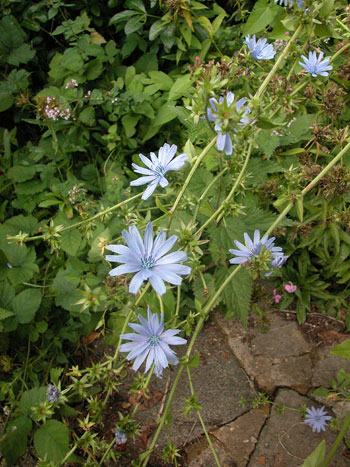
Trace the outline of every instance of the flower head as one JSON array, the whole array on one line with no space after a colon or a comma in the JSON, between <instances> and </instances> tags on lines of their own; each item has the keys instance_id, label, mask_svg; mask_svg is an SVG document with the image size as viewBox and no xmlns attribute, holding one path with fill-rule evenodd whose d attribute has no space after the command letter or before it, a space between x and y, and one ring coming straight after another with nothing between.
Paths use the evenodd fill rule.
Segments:
<instances>
[{"instance_id":1,"label":"flower head","mask_svg":"<svg viewBox=\"0 0 350 467\"><path fill-rule=\"evenodd\" d=\"M160 323L157 313L152 314L149 307L147 308L148 320L144 319L141 315L137 315L141 324L128 324L136 333L121 334L120 338L132 341L121 345L119 349L123 352L131 352L126 356L127 360L134 360L133 368L136 372L147 357L145 373L149 371L153 362L155 365L155 372L156 376L161 377L164 368L168 367L168 363L177 364L178 360L174 351L170 349L169 345L182 345L186 343L185 339L175 336L181 331L172 329L163 332L164 328L163 316L162 314Z\"/></svg>"},{"instance_id":2,"label":"flower head","mask_svg":"<svg viewBox=\"0 0 350 467\"><path fill-rule=\"evenodd\" d=\"M285 289L288 293L293 293L297 290L297 286L295 285L290 281L288 285L287 283L284 287Z\"/></svg>"},{"instance_id":3,"label":"flower head","mask_svg":"<svg viewBox=\"0 0 350 467\"><path fill-rule=\"evenodd\" d=\"M327 426L327 421L332 419L332 417L327 415L327 413L324 409L324 406L320 407L322 408L317 408L313 407L307 409L306 412L305 419L305 423L311 426L313 432L317 431L319 434L321 430L325 431L325 427Z\"/></svg>"},{"instance_id":4,"label":"flower head","mask_svg":"<svg viewBox=\"0 0 350 467\"><path fill-rule=\"evenodd\" d=\"M49 402L54 403L56 403L58 400L60 396L60 392L56 385L52 385L54 384L49 384L47 390L47 395Z\"/></svg>"},{"instance_id":5,"label":"flower head","mask_svg":"<svg viewBox=\"0 0 350 467\"><path fill-rule=\"evenodd\" d=\"M314 78L318 75L325 76L329 75L328 71L333 69L332 65L328 65L330 60L329 58L322 60L324 53L320 52L318 58L316 52L309 52L308 58L303 55L301 57L305 62L300 61L299 63L304 69L306 73L310 73Z\"/></svg>"},{"instance_id":6,"label":"flower head","mask_svg":"<svg viewBox=\"0 0 350 467\"><path fill-rule=\"evenodd\" d=\"M272 257L275 259L283 256L282 247L275 247L274 244L275 237L271 237L270 240L267 235L260 239L260 231L255 229L253 242L247 233L243 233L246 245L244 245L235 239L235 243L239 250L231 249L230 248L229 252L238 257L230 259L230 264L241 264L258 256L263 246L267 252L271 252Z\"/></svg>"},{"instance_id":7,"label":"flower head","mask_svg":"<svg viewBox=\"0 0 350 467\"><path fill-rule=\"evenodd\" d=\"M135 180L130 183L131 186L137 186L145 184L149 184L142 196L144 200L150 197L158 185L159 183L162 188L167 186L168 182L164 175L169 171L181 169L188 158L186 154L181 154L174 159L177 149L176 145L171 146L166 143L158 150L158 158L152 151L150 154L151 158L150 159L139 153L140 160L149 168L145 168L133 163L134 171L143 175L143 176Z\"/></svg>"},{"instance_id":8,"label":"flower head","mask_svg":"<svg viewBox=\"0 0 350 467\"><path fill-rule=\"evenodd\" d=\"M127 440L127 437L124 431L120 429L116 428L115 431L115 447L117 447L121 445L126 444Z\"/></svg>"},{"instance_id":9,"label":"flower head","mask_svg":"<svg viewBox=\"0 0 350 467\"><path fill-rule=\"evenodd\" d=\"M273 298L275 302L275 303L279 303L279 302L282 298L282 296L278 294L277 293L276 289L273 289Z\"/></svg>"},{"instance_id":10,"label":"flower head","mask_svg":"<svg viewBox=\"0 0 350 467\"><path fill-rule=\"evenodd\" d=\"M276 53L274 49L272 44L268 44L266 39L259 39L256 41L255 33L250 39L250 35L247 35L245 38L244 44L248 45L248 47L251 52L252 57L257 60L273 59Z\"/></svg>"},{"instance_id":11,"label":"flower head","mask_svg":"<svg viewBox=\"0 0 350 467\"><path fill-rule=\"evenodd\" d=\"M180 285L182 281L181 275L185 275L190 274L191 268L185 265L177 264L187 260L187 253L180 251L166 254L174 245L178 238L175 234L166 241L166 235L164 231L159 232L153 241L153 224L148 222L143 241L136 226L131 226L128 233L125 229L122 234L127 246L119 245L109 245L105 247L118 255L106 255L106 259L111 262L125 263L109 271L109 275L113 276L117 276L128 273L136 273L130 283L129 290L130 293L136 294L145 280L150 280L152 286L159 295L163 295L166 291L165 281L175 285Z\"/></svg>"},{"instance_id":12,"label":"flower head","mask_svg":"<svg viewBox=\"0 0 350 467\"><path fill-rule=\"evenodd\" d=\"M240 118L236 125L241 126L248 124L249 120L246 116L251 110L243 107L246 101L245 97L240 99L234 103L234 95L232 92L228 92L226 96L220 96L219 103L216 98L210 98L209 101L210 107L207 108L207 116L210 122L215 122L214 130L218 132L217 141L217 147L220 152L224 150L226 155L232 155L232 141L229 133L223 133L221 130L222 122L219 121L219 115L213 115L218 113L218 107L221 103L228 111L233 102L236 111L240 114ZM237 131L236 129L233 131Z\"/></svg>"}]
</instances>

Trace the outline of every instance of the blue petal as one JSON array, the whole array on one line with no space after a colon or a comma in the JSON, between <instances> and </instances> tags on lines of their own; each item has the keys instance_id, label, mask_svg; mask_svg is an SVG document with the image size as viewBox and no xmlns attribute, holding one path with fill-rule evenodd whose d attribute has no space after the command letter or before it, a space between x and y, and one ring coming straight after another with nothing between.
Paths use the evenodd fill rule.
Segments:
<instances>
[{"instance_id":1,"label":"blue petal","mask_svg":"<svg viewBox=\"0 0 350 467\"><path fill-rule=\"evenodd\" d=\"M166 287L163 281L160 276L156 274L152 274L149 279L153 288L159 295L163 295L166 291Z\"/></svg>"}]
</instances>

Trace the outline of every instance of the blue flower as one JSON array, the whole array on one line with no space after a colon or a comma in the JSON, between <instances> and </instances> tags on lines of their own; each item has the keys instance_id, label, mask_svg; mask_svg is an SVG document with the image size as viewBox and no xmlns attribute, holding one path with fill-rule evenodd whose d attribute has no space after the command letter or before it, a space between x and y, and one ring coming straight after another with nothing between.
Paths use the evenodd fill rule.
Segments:
<instances>
[{"instance_id":1,"label":"blue flower","mask_svg":"<svg viewBox=\"0 0 350 467\"><path fill-rule=\"evenodd\" d=\"M142 284L146 280L150 280L152 286L159 295L163 295L166 291L166 287L163 281L167 281L171 284L180 285L182 281L181 275L185 275L190 274L191 268L186 265L177 264L187 260L187 253L178 251L165 255L174 245L178 238L175 234L167 240L165 232L161 231L153 242L153 227L152 223L148 223L145 231L144 242L136 226L131 226L128 233L125 229L122 234L127 246L119 245L110 245L106 248L119 255L106 255L106 259L111 262L125 263L109 271L109 275L113 276L117 276L128 273L137 273L130 282L129 293L137 294Z\"/></svg>"},{"instance_id":2,"label":"blue flower","mask_svg":"<svg viewBox=\"0 0 350 467\"><path fill-rule=\"evenodd\" d=\"M151 158L150 159L139 153L140 160L149 168L144 168L134 163L132 164L135 172L145 175L129 183L132 186L137 186L145 184L149 184L141 198L145 200L152 195L159 183L162 188L167 186L168 182L164 175L169 171L181 169L188 158L186 154L181 154L174 159L177 149L176 145L171 146L166 143L159 149L158 158L152 151L150 154Z\"/></svg>"},{"instance_id":3,"label":"blue flower","mask_svg":"<svg viewBox=\"0 0 350 467\"><path fill-rule=\"evenodd\" d=\"M256 37L254 33L251 39L249 34L245 38L244 44L248 45L248 47L251 52L252 57L257 60L273 59L276 53L274 49L272 44L267 44L267 39L259 39L256 42Z\"/></svg>"},{"instance_id":4,"label":"blue flower","mask_svg":"<svg viewBox=\"0 0 350 467\"><path fill-rule=\"evenodd\" d=\"M307 409L306 412L307 412L305 416L305 423L311 426L313 432L317 431L319 434L321 430L325 431L325 427L327 426L327 421L332 419L332 417L327 415L327 413L324 409L324 406L320 407L322 408L317 408L313 407Z\"/></svg>"},{"instance_id":5,"label":"blue flower","mask_svg":"<svg viewBox=\"0 0 350 467\"><path fill-rule=\"evenodd\" d=\"M263 246L264 246L266 251L270 251L273 258L283 256L282 248L274 246L275 237L268 238L268 236L264 236L261 240L260 237L260 231L255 229L254 236L254 240L252 241L247 233L243 233L246 245L244 245L235 239L235 243L239 250L231 249L230 248L229 252L238 257L230 259L230 264L241 264L258 256Z\"/></svg>"},{"instance_id":6,"label":"blue flower","mask_svg":"<svg viewBox=\"0 0 350 467\"><path fill-rule=\"evenodd\" d=\"M295 0L275 0L275 3L277 3L282 6L292 6ZM304 0L296 0L297 6L300 10L302 10L304 6Z\"/></svg>"},{"instance_id":7,"label":"blue flower","mask_svg":"<svg viewBox=\"0 0 350 467\"><path fill-rule=\"evenodd\" d=\"M282 252L279 256L279 254L273 255L274 258L270 265L271 268L276 268L274 267L280 268L284 265L289 257L290 256L285 256ZM264 274L266 276L270 276L272 273L272 271Z\"/></svg>"},{"instance_id":8,"label":"blue flower","mask_svg":"<svg viewBox=\"0 0 350 467\"><path fill-rule=\"evenodd\" d=\"M47 390L47 395L49 402L54 403L56 403L58 400L60 396L60 392L58 388L54 385L53 384L49 384Z\"/></svg>"},{"instance_id":9,"label":"blue flower","mask_svg":"<svg viewBox=\"0 0 350 467\"><path fill-rule=\"evenodd\" d=\"M181 331L172 329L163 332L164 328L163 313L161 316L161 321L159 324L159 319L157 314L152 314L149 307L147 308L148 320L144 319L141 315L137 315L141 324L128 324L136 333L121 334L120 338L132 341L121 345L119 349L123 352L131 352L126 356L127 360L134 360L133 368L136 372L147 357L145 373L149 371L154 361L155 365L155 372L156 376L161 377L164 368L168 367L168 362L176 365L179 361L174 351L170 349L169 345L182 345L186 343L185 339L175 336Z\"/></svg>"},{"instance_id":10,"label":"blue flower","mask_svg":"<svg viewBox=\"0 0 350 467\"><path fill-rule=\"evenodd\" d=\"M210 122L216 122L214 129L218 132L217 141L217 147L220 152L224 150L226 155L232 155L232 141L229 133L221 133L221 127L222 123L218 122L218 118L214 116L213 112L219 112L216 106L218 102L216 98L210 98L209 101L211 108L207 107L207 115ZM229 108L234 101L234 95L232 92L228 92L226 96L220 96L219 101L221 103L225 102L226 106ZM249 119L245 116L250 112L250 109L246 108L243 111L243 115L237 125L242 126L249 123ZM242 98L234 104L237 111L240 112L242 108L246 101L246 98Z\"/></svg>"},{"instance_id":11,"label":"blue flower","mask_svg":"<svg viewBox=\"0 0 350 467\"><path fill-rule=\"evenodd\" d=\"M124 431L120 429L116 428L115 431L115 447L117 447L121 445L126 444L127 440L127 437Z\"/></svg>"},{"instance_id":12,"label":"blue flower","mask_svg":"<svg viewBox=\"0 0 350 467\"><path fill-rule=\"evenodd\" d=\"M305 62L300 61L299 64L304 68L305 72L310 73L314 78L318 75L325 76L329 75L328 71L333 69L332 65L328 65L330 60L329 58L322 60L325 53L321 52L318 58L316 52L309 52L309 56L308 58L303 55L301 57Z\"/></svg>"}]
</instances>

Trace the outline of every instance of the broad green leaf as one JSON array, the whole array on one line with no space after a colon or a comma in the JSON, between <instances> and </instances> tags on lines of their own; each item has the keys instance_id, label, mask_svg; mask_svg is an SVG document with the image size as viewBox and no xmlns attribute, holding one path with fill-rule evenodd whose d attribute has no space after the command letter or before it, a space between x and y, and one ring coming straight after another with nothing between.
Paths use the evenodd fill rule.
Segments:
<instances>
[{"instance_id":1,"label":"broad green leaf","mask_svg":"<svg viewBox=\"0 0 350 467\"><path fill-rule=\"evenodd\" d=\"M29 180L33 178L36 172L35 168L31 166L30 166L17 165L12 167L8 170L7 175L9 178L15 182L23 182Z\"/></svg>"},{"instance_id":2,"label":"broad green leaf","mask_svg":"<svg viewBox=\"0 0 350 467\"><path fill-rule=\"evenodd\" d=\"M69 448L69 429L60 421L52 419L43 424L40 429L35 432L34 437L34 446L38 456L50 462L53 462L59 464L63 459L67 453Z\"/></svg>"},{"instance_id":3,"label":"broad green leaf","mask_svg":"<svg viewBox=\"0 0 350 467\"><path fill-rule=\"evenodd\" d=\"M9 467L14 466L19 457L25 453L27 446L27 439L30 432L32 428L32 422L27 416L21 416L11 420L8 424L6 432L6 436L0 445L1 451Z\"/></svg>"},{"instance_id":4,"label":"broad green leaf","mask_svg":"<svg viewBox=\"0 0 350 467\"><path fill-rule=\"evenodd\" d=\"M11 316L15 315L16 314L12 311L6 310L8 309L0 308L0 320L3 320Z\"/></svg>"},{"instance_id":5,"label":"broad green leaf","mask_svg":"<svg viewBox=\"0 0 350 467\"><path fill-rule=\"evenodd\" d=\"M152 122L152 126L160 126L176 118L176 115L173 110L174 106L171 102L170 102L163 104L157 111L155 119Z\"/></svg>"},{"instance_id":6,"label":"broad green leaf","mask_svg":"<svg viewBox=\"0 0 350 467\"><path fill-rule=\"evenodd\" d=\"M14 299L15 295L15 291L14 287L7 282L0 282L0 304L1 308L6 309L6 310L11 308L12 307L12 303Z\"/></svg>"},{"instance_id":7,"label":"broad green leaf","mask_svg":"<svg viewBox=\"0 0 350 467\"><path fill-rule=\"evenodd\" d=\"M275 17L278 15L279 11L274 4L268 4L266 0L260 0L255 3L254 7L243 29L243 35L251 34L255 34L264 30L266 26L271 25Z\"/></svg>"},{"instance_id":8,"label":"broad green leaf","mask_svg":"<svg viewBox=\"0 0 350 467\"><path fill-rule=\"evenodd\" d=\"M100 58L96 58L96 59L90 61L87 67L86 72L86 76L88 80L93 80L100 76L101 75L103 71L103 67L102 62Z\"/></svg>"},{"instance_id":9,"label":"broad green leaf","mask_svg":"<svg viewBox=\"0 0 350 467\"><path fill-rule=\"evenodd\" d=\"M227 309L225 316L230 319L237 318L246 326L248 322L248 315L250 308L252 289L252 284L253 282L251 276L250 271L243 267L234 277L226 287L223 292ZM231 271L230 269L222 268L215 274L216 285L217 290Z\"/></svg>"},{"instance_id":10,"label":"broad green leaf","mask_svg":"<svg viewBox=\"0 0 350 467\"><path fill-rule=\"evenodd\" d=\"M169 101L176 100L183 96L185 96L191 87L192 86L191 81L190 75L185 75L185 76L178 78L172 86L169 93L168 100Z\"/></svg>"},{"instance_id":11,"label":"broad green leaf","mask_svg":"<svg viewBox=\"0 0 350 467\"><path fill-rule=\"evenodd\" d=\"M95 115L95 111L93 107L91 106L90 106L86 108L80 113L78 120L87 125L88 126L94 126L96 123Z\"/></svg>"},{"instance_id":12,"label":"broad green leaf","mask_svg":"<svg viewBox=\"0 0 350 467\"><path fill-rule=\"evenodd\" d=\"M82 235L79 230L70 230L72 231L67 231L62 233L61 240L61 247L64 251L70 255L75 256L77 253L81 244L82 237L80 236Z\"/></svg>"},{"instance_id":13,"label":"broad green leaf","mask_svg":"<svg viewBox=\"0 0 350 467\"><path fill-rule=\"evenodd\" d=\"M303 467L319 467L322 463L324 461L326 450L326 444L325 440L322 440L321 442L313 452L307 457L302 466Z\"/></svg>"},{"instance_id":14,"label":"broad green leaf","mask_svg":"<svg viewBox=\"0 0 350 467\"><path fill-rule=\"evenodd\" d=\"M69 293L76 289L80 281L80 275L69 270L60 270L53 281L53 286L56 292L60 294L64 294Z\"/></svg>"},{"instance_id":15,"label":"broad green leaf","mask_svg":"<svg viewBox=\"0 0 350 467\"><path fill-rule=\"evenodd\" d=\"M22 63L26 64L27 63L34 58L36 51L31 48L29 44L25 43L23 43L18 47L12 50L11 51L7 58L7 61L9 64L17 67L18 66Z\"/></svg>"},{"instance_id":16,"label":"broad green leaf","mask_svg":"<svg viewBox=\"0 0 350 467\"><path fill-rule=\"evenodd\" d=\"M335 347L331 350L331 353L337 356L342 357L348 359L350 359L350 339L346 339L348 340L345 340L340 344Z\"/></svg>"},{"instance_id":17,"label":"broad green leaf","mask_svg":"<svg viewBox=\"0 0 350 467\"><path fill-rule=\"evenodd\" d=\"M132 10L125 10L121 12L116 14L110 19L109 24L110 25L116 24L129 18L132 16L140 14L136 11Z\"/></svg>"},{"instance_id":18,"label":"broad green leaf","mask_svg":"<svg viewBox=\"0 0 350 467\"><path fill-rule=\"evenodd\" d=\"M79 52L79 48L68 48L64 53L62 57L61 64L67 69L74 72L78 72L81 71L82 67L83 67L84 63Z\"/></svg>"},{"instance_id":19,"label":"broad green leaf","mask_svg":"<svg viewBox=\"0 0 350 467\"><path fill-rule=\"evenodd\" d=\"M126 35L128 35L137 31L142 27L146 20L146 15L144 14L139 14L136 16L134 16L130 19L128 21L125 26L124 31Z\"/></svg>"},{"instance_id":20,"label":"broad green leaf","mask_svg":"<svg viewBox=\"0 0 350 467\"><path fill-rule=\"evenodd\" d=\"M32 413L32 408L43 402L47 399L47 387L35 387L31 389L24 392L21 397L19 404L22 414L30 416Z\"/></svg>"},{"instance_id":21,"label":"broad green leaf","mask_svg":"<svg viewBox=\"0 0 350 467\"><path fill-rule=\"evenodd\" d=\"M16 314L17 319L19 323L23 324L31 322L34 318L35 314L38 309L40 305L42 296L40 290L32 288L28 288L18 294L15 298L13 302L13 309Z\"/></svg>"}]
</instances>

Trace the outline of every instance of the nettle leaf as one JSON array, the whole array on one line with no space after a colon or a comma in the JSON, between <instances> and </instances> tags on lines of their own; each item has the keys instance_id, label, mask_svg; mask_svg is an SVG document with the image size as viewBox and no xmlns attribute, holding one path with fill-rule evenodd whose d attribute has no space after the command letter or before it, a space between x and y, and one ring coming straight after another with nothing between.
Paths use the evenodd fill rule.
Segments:
<instances>
[{"instance_id":1,"label":"nettle leaf","mask_svg":"<svg viewBox=\"0 0 350 467\"><path fill-rule=\"evenodd\" d=\"M15 290L13 286L6 282L0 282L0 304L1 308L7 309L11 308L15 295Z\"/></svg>"},{"instance_id":2,"label":"nettle leaf","mask_svg":"<svg viewBox=\"0 0 350 467\"><path fill-rule=\"evenodd\" d=\"M74 305L77 301L81 300L82 296L83 295L76 290L73 290L72 292L64 294L60 294L55 297L55 303L57 306L61 306L63 308L68 311L77 312L81 311L81 305Z\"/></svg>"},{"instance_id":3,"label":"nettle leaf","mask_svg":"<svg viewBox=\"0 0 350 467\"><path fill-rule=\"evenodd\" d=\"M35 176L36 170L34 167L30 166L17 165L12 167L8 170L7 175L12 181L21 183L25 181L30 180Z\"/></svg>"},{"instance_id":4,"label":"nettle leaf","mask_svg":"<svg viewBox=\"0 0 350 467\"><path fill-rule=\"evenodd\" d=\"M53 462L59 464L63 460L69 449L69 429L61 422L57 420L50 420L43 424L41 428L34 433L34 446L38 456L50 462Z\"/></svg>"},{"instance_id":5,"label":"nettle leaf","mask_svg":"<svg viewBox=\"0 0 350 467\"><path fill-rule=\"evenodd\" d=\"M41 302L42 296L40 290L31 288L28 288L21 292L14 298L12 307L16 315L17 319L19 323L24 324L31 322L34 318L35 314L39 307Z\"/></svg>"},{"instance_id":6,"label":"nettle leaf","mask_svg":"<svg viewBox=\"0 0 350 467\"><path fill-rule=\"evenodd\" d=\"M237 318L246 326L248 322L248 315L250 308L253 281L249 270L243 267L234 277L225 288L223 293L227 309L225 316L230 319ZM215 275L216 289L217 290L231 272L233 269L220 268Z\"/></svg>"},{"instance_id":7,"label":"nettle leaf","mask_svg":"<svg viewBox=\"0 0 350 467\"><path fill-rule=\"evenodd\" d=\"M77 253L81 244L82 238L82 234L77 230L72 230L62 233L61 240L61 247L64 251L70 255L75 256Z\"/></svg>"},{"instance_id":8,"label":"nettle leaf","mask_svg":"<svg viewBox=\"0 0 350 467\"><path fill-rule=\"evenodd\" d=\"M199 198L204 191L213 179L213 175L209 172L206 170L202 168L198 168L195 173L191 180L188 188L191 193L192 193ZM215 188L216 187L212 187L214 188L209 191L208 196L213 195Z\"/></svg>"},{"instance_id":9,"label":"nettle leaf","mask_svg":"<svg viewBox=\"0 0 350 467\"><path fill-rule=\"evenodd\" d=\"M12 266L8 271L7 275L13 285L17 285L23 282L27 281L31 279L35 273L39 272L38 265L35 263L36 259L36 253L34 248L29 249L23 245L24 246L16 245L9 245L9 248L5 252L10 265Z\"/></svg>"},{"instance_id":10,"label":"nettle leaf","mask_svg":"<svg viewBox=\"0 0 350 467\"><path fill-rule=\"evenodd\" d=\"M47 400L47 387L35 387L31 389L24 392L21 397L19 404L22 414L29 416L32 414L32 408L37 405Z\"/></svg>"},{"instance_id":11,"label":"nettle leaf","mask_svg":"<svg viewBox=\"0 0 350 467\"><path fill-rule=\"evenodd\" d=\"M6 460L8 466L13 466L21 455L23 455L27 447L27 442L28 436L32 428L32 422L27 416L21 416L11 420L8 424L6 432L6 436L0 445L2 454Z\"/></svg>"}]
</instances>

